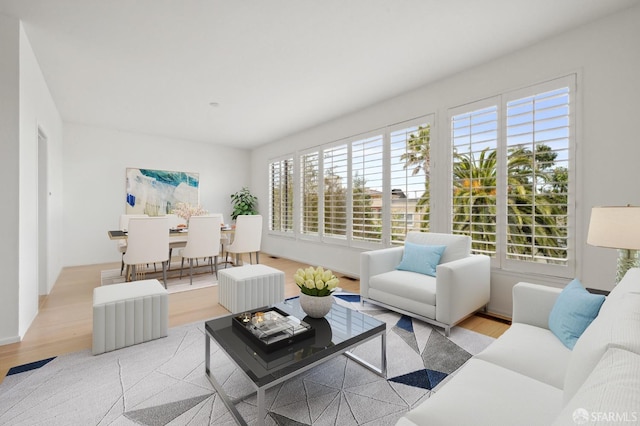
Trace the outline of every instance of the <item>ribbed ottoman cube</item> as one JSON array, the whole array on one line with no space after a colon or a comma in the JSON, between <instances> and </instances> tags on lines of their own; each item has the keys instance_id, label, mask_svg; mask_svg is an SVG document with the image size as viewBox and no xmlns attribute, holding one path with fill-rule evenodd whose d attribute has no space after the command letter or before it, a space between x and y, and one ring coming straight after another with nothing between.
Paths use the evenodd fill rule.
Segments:
<instances>
[{"instance_id":1,"label":"ribbed ottoman cube","mask_svg":"<svg viewBox=\"0 0 640 426\"><path fill-rule=\"evenodd\" d=\"M101 286L94 289L93 298L93 340L92 351L94 355L129 346L167 336L168 332L168 293L162 284L156 279Z\"/></svg>"},{"instance_id":2,"label":"ribbed ottoman cube","mask_svg":"<svg viewBox=\"0 0 640 426\"><path fill-rule=\"evenodd\" d=\"M219 285L219 303L233 313L239 313L284 301L284 272L262 264L253 264L218 271Z\"/></svg>"}]
</instances>

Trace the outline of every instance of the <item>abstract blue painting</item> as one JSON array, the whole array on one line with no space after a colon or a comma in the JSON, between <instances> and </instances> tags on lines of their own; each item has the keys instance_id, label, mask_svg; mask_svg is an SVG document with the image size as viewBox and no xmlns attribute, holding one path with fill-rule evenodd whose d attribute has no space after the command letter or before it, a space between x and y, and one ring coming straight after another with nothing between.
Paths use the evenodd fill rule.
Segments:
<instances>
[{"instance_id":1,"label":"abstract blue painting","mask_svg":"<svg viewBox=\"0 0 640 426\"><path fill-rule=\"evenodd\" d=\"M199 204L199 173L132 168L126 168L126 214L147 214L151 216L155 216L168 214L175 208L177 203L188 203L195 206Z\"/></svg>"}]
</instances>

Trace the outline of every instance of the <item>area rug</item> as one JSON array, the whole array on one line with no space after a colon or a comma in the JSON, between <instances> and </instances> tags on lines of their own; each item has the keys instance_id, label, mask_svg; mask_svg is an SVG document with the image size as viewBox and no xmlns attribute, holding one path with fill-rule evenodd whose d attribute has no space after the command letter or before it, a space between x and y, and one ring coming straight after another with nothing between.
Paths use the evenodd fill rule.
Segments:
<instances>
[{"instance_id":1,"label":"area rug","mask_svg":"<svg viewBox=\"0 0 640 426\"><path fill-rule=\"evenodd\" d=\"M218 285L218 281L216 275L212 274L209 266L194 267L193 284L190 283L189 270L187 266L182 274L182 278L180 278L180 262L172 263L171 267L167 272L167 292L174 293L209 287ZM111 269L101 271L101 285L108 285L121 283L125 282L125 276L120 274L120 269ZM162 274L161 269L155 270L152 266L144 270L144 275L142 279L159 279L162 283Z\"/></svg>"},{"instance_id":2,"label":"area rug","mask_svg":"<svg viewBox=\"0 0 640 426\"><path fill-rule=\"evenodd\" d=\"M35 369L8 375L0 386L0 424L23 425L231 425L236 423L204 375L204 339L203 322L170 329L168 337L93 357L88 350L58 357ZM266 395L268 412L265 422L269 425L393 425L403 414L435 393L469 358L489 345L495 339L455 326L449 338L425 323L366 304L362 309L357 295L340 295L336 303L346 304L375 316L387 323L387 344L388 378L384 379L344 356L339 356L269 390ZM245 395L252 389L247 379L216 345L211 344L212 372L231 396ZM355 349L355 353L373 363L379 362L379 340L375 339ZM254 395L236 406L250 424L257 421Z\"/></svg>"}]
</instances>

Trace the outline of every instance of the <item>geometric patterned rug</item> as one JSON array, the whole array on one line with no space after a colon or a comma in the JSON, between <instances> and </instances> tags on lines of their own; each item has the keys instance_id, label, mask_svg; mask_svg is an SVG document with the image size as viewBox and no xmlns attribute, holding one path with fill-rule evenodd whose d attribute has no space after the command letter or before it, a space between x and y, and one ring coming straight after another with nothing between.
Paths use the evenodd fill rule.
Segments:
<instances>
[{"instance_id":1,"label":"geometric patterned rug","mask_svg":"<svg viewBox=\"0 0 640 426\"><path fill-rule=\"evenodd\" d=\"M8 375L0 386L0 424L23 425L233 425L234 421L204 374L204 340L203 321L170 329L168 337L94 356L87 350L57 357L39 368ZM268 413L265 423L269 425L392 425L407 411L437 392L464 362L490 344L495 339L458 327L452 328L450 338L445 338L442 330L417 320L371 305L360 306L358 295L338 295L336 302L370 314L387 323L387 379L378 376L346 357L340 356L270 389L266 394ZM246 378L212 341L211 356L213 373L231 397L247 394L251 388ZM379 365L379 340L375 339L356 348L353 353L375 365ZM255 396L238 403L237 408L250 424L256 421L256 401Z\"/></svg>"}]
</instances>

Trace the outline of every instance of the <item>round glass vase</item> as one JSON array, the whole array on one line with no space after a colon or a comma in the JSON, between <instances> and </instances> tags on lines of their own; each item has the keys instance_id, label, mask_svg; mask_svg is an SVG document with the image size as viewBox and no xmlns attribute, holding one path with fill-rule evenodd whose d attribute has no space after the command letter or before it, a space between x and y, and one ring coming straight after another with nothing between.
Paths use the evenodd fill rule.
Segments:
<instances>
[{"instance_id":1,"label":"round glass vase","mask_svg":"<svg viewBox=\"0 0 640 426\"><path fill-rule=\"evenodd\" d=\"M309 317L316 318L322 318L329 312L334 301L333 295L323 296L312 296L302 293L300 295L300 305L302 309Z\"/></svg>"}]
</instances>

